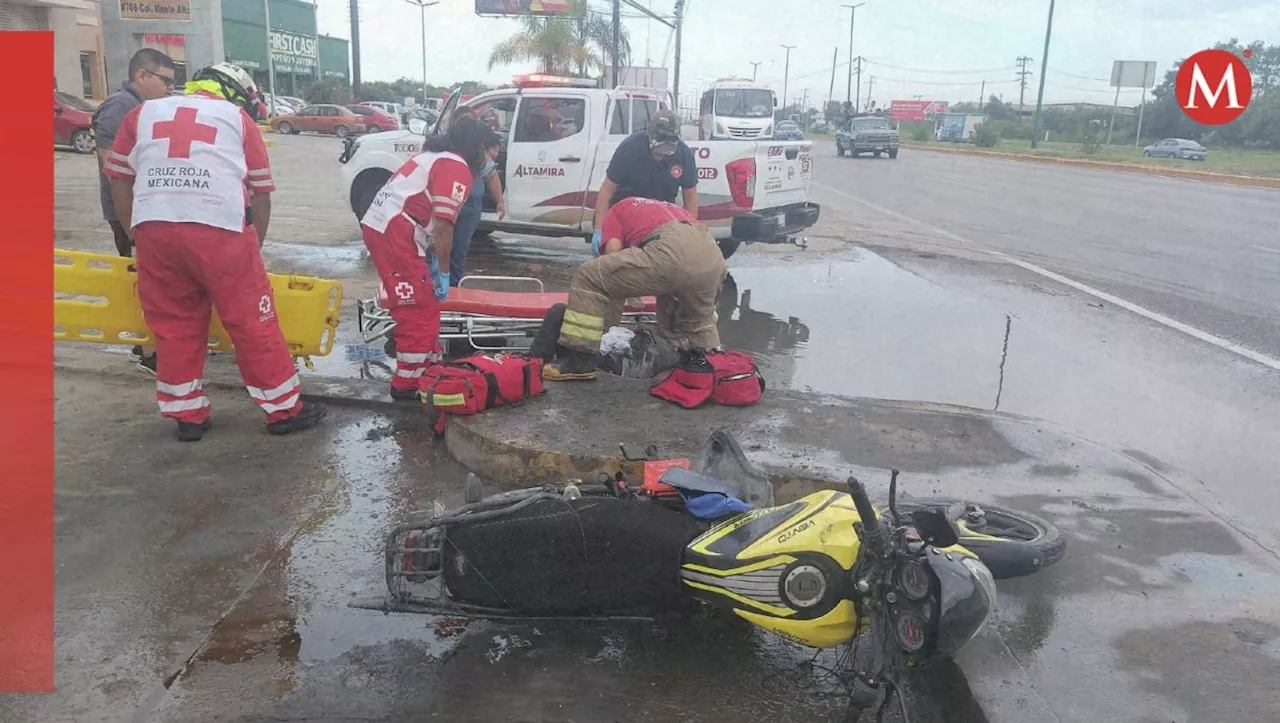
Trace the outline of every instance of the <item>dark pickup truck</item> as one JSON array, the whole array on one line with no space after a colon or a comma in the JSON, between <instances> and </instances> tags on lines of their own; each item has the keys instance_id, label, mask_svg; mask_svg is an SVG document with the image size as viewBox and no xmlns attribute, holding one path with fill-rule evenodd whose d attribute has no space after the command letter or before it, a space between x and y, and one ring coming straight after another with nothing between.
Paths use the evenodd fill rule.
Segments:
<instances>
[{"instance_id":1,"label":"dark pickup truck","mask_svg":"<svg viewBox=\"0 0 1280 723\"><path fill-rule=\"evenodd\" d=\"M886 152L890 158L896 158L899 150L900 140L898 132L890 127L888 120L881 116L854 116L836 132L837 156L851 155L855 156L865 153L872 153L877 157Z\"/></svg>"}]
</instances>

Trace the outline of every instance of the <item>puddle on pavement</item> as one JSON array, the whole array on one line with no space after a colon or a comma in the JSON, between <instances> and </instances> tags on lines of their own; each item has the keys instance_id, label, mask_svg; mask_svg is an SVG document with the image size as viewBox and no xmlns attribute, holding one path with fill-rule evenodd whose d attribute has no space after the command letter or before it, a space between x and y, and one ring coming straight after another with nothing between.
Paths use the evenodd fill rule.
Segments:
<instances>
[{"instance_id":1,"label":"puddle on pavement","mask_svg":"<svg viewBox=\"0 0 1280 723\"><path fill-rule=\"evenodd\" d=\"M359 273L372 271L372 266L367 251L360 240L332 246L268 242L263 249L269 271L275 273L284 272L303 275L311 275L329 278L350 276Z\"/></svg>"}]
</instances>

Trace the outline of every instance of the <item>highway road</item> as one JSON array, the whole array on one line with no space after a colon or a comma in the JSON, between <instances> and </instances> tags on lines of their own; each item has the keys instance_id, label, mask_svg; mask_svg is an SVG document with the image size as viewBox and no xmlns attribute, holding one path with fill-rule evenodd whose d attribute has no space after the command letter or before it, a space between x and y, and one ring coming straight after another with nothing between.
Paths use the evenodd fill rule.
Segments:
<instances>
[{"instance_id":1,"label":"highway road","mask_svg":"<svg viewBox=\"0 0 1280 723\"><path fill-rule=\"evenodd\" d=\"M1280 536L1280 360L1280 191L1164 178L1140 174L904 149L898 159L837 158L830 143L818 140L813 196L823 207L823 222L816 232L871 248L906 268L947 287L982 297L1009 313L1013 330L1001 409L1065 423L1094 438L1124 440L1201 478L1205 500L1224 504L1224 513L1276 550ZM1023 354L1025 382L1018 384L1018 330L1034 327L1041 342Z\"/></svg>"}]
</instances>

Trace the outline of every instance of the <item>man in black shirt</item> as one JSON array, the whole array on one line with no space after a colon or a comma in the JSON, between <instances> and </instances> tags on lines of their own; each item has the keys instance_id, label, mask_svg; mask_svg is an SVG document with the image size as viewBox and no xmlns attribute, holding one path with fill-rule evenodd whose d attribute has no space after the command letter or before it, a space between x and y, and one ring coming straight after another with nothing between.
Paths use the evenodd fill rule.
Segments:
<instances>
[{"instance_id":1,"label":"man in black shirt","mask_svg":"<svg viewBox=\"0 0 1280 723\"><path fill-rule=\"evenodd\" d=\"M660 110L652 117L647 128L629 135L615 150L596 198L594 217L593 249L599 254L601 227L610 207L619 200L633 196L675 203L680 196L685 209L696 218L698 213L697 168L694 153L680 138L681 120L672 110Z\"/></svg>"},{"instance_id":2,"label":"man in black shirt","mask_svg":"<svg viewBox=\"0 0 1280 723\"><path fill-rule=\"evenodd\" d=\"M123 83L121 88L104 100L95 112L92 123L97 148L100 188L100 203L104 219L108 221L113 233L119 256L132 257L133 243L129 233L120 222L112 200L110 182L102 170L120 127L131 110L146 101L164 98L173 91L175 64L169 56L155 49L145 48L135 53L128 65L129 80ZM140 369L152 374L156 373L156 357L150 346L134 346L131 354Z\"/></svg>"}]
</instances>

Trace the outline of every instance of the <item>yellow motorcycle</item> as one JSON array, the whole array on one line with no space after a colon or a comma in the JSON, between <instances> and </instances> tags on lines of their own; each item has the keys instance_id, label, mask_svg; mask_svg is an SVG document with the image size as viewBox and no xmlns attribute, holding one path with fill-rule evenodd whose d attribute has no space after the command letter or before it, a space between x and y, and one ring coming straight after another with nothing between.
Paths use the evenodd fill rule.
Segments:
<instances>
[{"instance_id":1,"label":"yellow motorcycle","mask_svg":"<svg viewBox=\"0 0 1280 723\"><path fill-rule=\"evenodd\" d=\"M352 604L393 612L415 612L505 620L558 619L660 619L685 613L691 604L708 603L787 639L812 648L831 648L869 639L875 660L847 671L850 721L879 701L882 709L895 697L906 716L901 695L896 695L898 670L953 653L984 629L996 601L995 577L981 557L985 550L1010 574L1025 574L1058 561L1066 550L1060 534L1049 523L1029 515L945 500L897 501L897 470L891 472L888 507L877 512L859 480L849 477L843 490L820 490L788 504L774 505L766 476L746 461L731 434L717 430L697 470L670 468L654 483L632 488L621 475L589 485L576 482L485 496L477 478L468 477L465 506L450 512L439 506L396 527L388 536L385 551L388 596L380 602Z\"/></svg>"}]
</instances>

